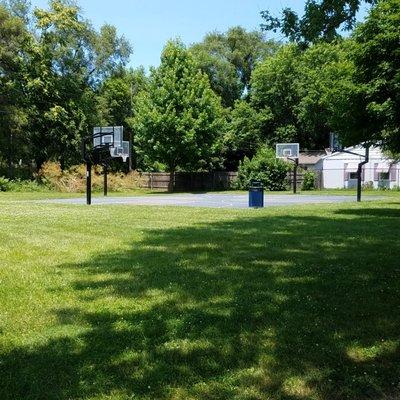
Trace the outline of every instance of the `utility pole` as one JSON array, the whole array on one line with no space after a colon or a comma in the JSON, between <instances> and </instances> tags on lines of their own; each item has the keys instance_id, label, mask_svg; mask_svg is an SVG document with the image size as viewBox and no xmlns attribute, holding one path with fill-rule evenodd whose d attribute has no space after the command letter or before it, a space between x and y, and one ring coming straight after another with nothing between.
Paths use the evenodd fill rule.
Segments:
<instances>
[{"instance_id":1,"label":"utility pole","mask_svg":"<svg viewBox=\"0 0 400 400\"><path fill-rule=\"evenodd\" d=\"M14 175L13 166L13 135L11 129L9 132L8 157L8 177L9 179L13 179Z\"/></svg>"},{"instance_id":2,"label":"utility pole","mask_svg":"<svg viewBox=\"0 0 400 400\"><path fill-rule=\"evenodd\" d=\"M129 153L128 166L128 170L130 173L133 169L133 138L132 127L130 127L129 132L129 139L128 137L129 143ZM130 87L130 113L131 119L133 116L133 82L131 82Z\"/></svg>"},{"instance_id":3,"label":"utility pole","mask_svg":"<svg viewBox=\"0 0 400 400\"><path fill-rule=\"evenodd\" d=\"M13 135L11 129L9 129L8 136L7 162L8 172L7 174L9 179L11 179L14 177L13 164L13 138L14 140ZM0 114L7 115L11 113L8 111L0 110Z\"/></svg>"}]
</instances>

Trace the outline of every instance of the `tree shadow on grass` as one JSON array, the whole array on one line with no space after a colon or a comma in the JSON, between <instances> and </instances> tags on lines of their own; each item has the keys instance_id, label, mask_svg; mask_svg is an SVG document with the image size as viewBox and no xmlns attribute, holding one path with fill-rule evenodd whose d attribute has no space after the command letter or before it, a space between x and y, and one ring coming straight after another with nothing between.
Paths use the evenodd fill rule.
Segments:
<instances>
[{"instance_id":1,"label":"tree shadow on grass","mask_svg":"<svg viewBox=\"0 0 400 400\"><path fill-rule=\"evenodd\" d=\"M80 326L80 333L52 340L43 345L9 351L0 366L0 399L69 399L98 398L181 399L375 399L398 394L400 370L400 302L399 221L383 218L375 228L376 215L365 214L332 219L319 217L256 217L176 229L148 230L141 242L133 242L131 251L100 254L86 264L61 266L79 271L82 278L73 283L85 307L68 309L61 306L56 311L60 325Z\"/></svg>"},{"instance_id":2,"label":"tree shadow on grass","mask_svg":"<svg viewBox=\"0 0 400 400\"><path fill-rule=\"evenodd\" d=\"M344 215L354 215L363 217L367 217L390 218L400 218L400 209L394 208L362 208L360 209L341 209L336 213Z\"/></svg>"}]
</instances>

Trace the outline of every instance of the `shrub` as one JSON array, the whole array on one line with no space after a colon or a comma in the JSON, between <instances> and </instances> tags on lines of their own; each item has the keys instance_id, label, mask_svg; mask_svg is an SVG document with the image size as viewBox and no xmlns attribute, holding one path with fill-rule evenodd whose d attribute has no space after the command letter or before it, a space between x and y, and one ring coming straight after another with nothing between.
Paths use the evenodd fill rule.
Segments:
<instances>
[{"instance_id":1,"label":"shrub","mask_svg":"<svg viewBox=\"0 0 400 400\"><path fill-rule=\"evenodd\" d=\"M86 187L86 166L83 164L73 166L67 170L62 171L59 163L51 162L50 161L45 163L39 172L38 177L40 181L44 183L54 190L62 192L84 192ZM139 172L133 172L126 174L120 172L114 173L108 172L108 189L111 191L122 191L140 187L141 178ZM99 191L103 189L103 169L100 165L95 165L92 170L92 187L93 191Z\"/></svg>"},{"instance_id":2,"label":"shrub","mask_svg":"<svg viewBox=\"0 0 400 400\"><path fill-rule=\"evenodd\" d=\"M42 182L43 182L51 184L56 180L60 179L62 175L62 170L60 164L60 163L50 161L46 161L42 166L40 170L38 175Z\"/></svg>"},{"instance_id":3,"label":"shrub","mask_svg":"<svg viewBox=\"0 0 400 400\"><path fill-rule=\"evenodd\" d=\"M34 180L22 180L16 179L18 180L14 180L10 181L10 191L19 192L31 192L48 191L48 187Z\"/></svg>"},{"instance_id":4,"label":"shrub","mask_svg":"<svg viewBox=\"0 0 400 400\"><path fill-rule=\"evenodd\" d=\"M276 158L274 150L267 148L261 148L251 160L246 157L239 165L238 176L236 183L237 188L244 189L248 189L252 180L257 180L261 181L267 190L274 191L285 190L286 188L287 173L289 169L289 165L285 162Z\"/></svg>"},{"instance_id":5,"label":"shrub","mask_svg":"<svg viewBox=\"0 0 400 400\"><path fill-rule=\"evenodd\" d=\"M373 181L367 181L369 182L365 182L362 184L362 188L365 190L370 190L374 189L374 185Z\"/></svg>"},{"instance_id":6,"label":"shrub","mask_svg":"<svg viewBox=\"0 0 400 400\"><path fill-rule=\"evenodd\" d=\"M0 177L0 193L1 191L5 192L6 191L21 192L42 191L47 189L46 186L42 185L35 181L29 180L22 180L18 179L12 180L2 177Z\"/></svg>"},{"instance_id":7,"label":"shrub","mask_svg":"<svg viewBox=\"0 0 400 400\"><path fill-rule=\"evenodd\" d=\"M4 177L0 177L0 192L5 192L10 190L10 180Z\"/></svg>"},{"instance_id":8,"label":"shrub","mask_svg":"<svg viewBox=\"0 0 400 400\"><path fill-rule=\"evenodd\" d=\"M306 190L312 190L316 189L316 185L315 183L316 177L316 173L313 171L305 171L303 175L302 190L308 191Z\"/></svg>"}]
</instances>

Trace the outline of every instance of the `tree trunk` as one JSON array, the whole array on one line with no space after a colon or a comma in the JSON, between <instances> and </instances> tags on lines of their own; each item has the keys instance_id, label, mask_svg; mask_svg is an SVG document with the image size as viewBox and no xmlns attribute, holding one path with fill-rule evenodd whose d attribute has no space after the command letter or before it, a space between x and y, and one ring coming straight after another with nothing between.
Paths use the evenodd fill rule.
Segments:
<instances>
[{"instance_id":1,"label":"tree trunk","mask_svg":"<svg viewBox=\"0 0 400 400\"><path fill-rule=\"evenodd\" d=\"M36 156L34 161L35 161L36 168L36 172L39 172L44 163L47 161L45 157L42 157L41 155L37 155L39 156Z\"/></svg>"},{"instance_id":2,"label":"tree trunk","mask_svg":"<svg viewBox=\"0 0 400 400\"><path fill-rule=\"evenodd\" d=\"M13 161L13 135L10 129L8 140L9 140L8 147L8 177L9 179L13 179L14 178Z\"/></svg>"},{"instance_id":3,"label":"tree trunk","mask_svg":"<svg viewBox=\"0 0 400 400\"><path fill-rule=\"evenodd\" d=\"M170 172L170 176L168 186L168 192L173 192L175 188L175 170L171 170Z\"/></svg>"}]
</instances>

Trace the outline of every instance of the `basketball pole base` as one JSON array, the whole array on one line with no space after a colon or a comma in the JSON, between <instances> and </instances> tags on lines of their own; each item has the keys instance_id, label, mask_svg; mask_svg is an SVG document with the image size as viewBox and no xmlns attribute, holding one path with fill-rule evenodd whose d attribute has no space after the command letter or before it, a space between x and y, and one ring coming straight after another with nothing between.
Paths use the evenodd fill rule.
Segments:
<instances>
[{"instance_id":1,"label":"basketball pole base","mask_svg":"<svg viewBox=\"0 0 400 400\"><path fill-rule=\"evenodd\" d=\"M107 196L108 194L108 164L106 163L104 163L103 168L104 179L103 188L104 196Z\"/></svg>"},{"instance_id":2,"label":"basketball pole base","mask_svg":"<svg viewBox=\"0 0 400 400\"><path fill-rule=\"evenodd\" d=\"M88 161L86 163L86 203L87 205L91 205L91 163L92 162Z\"/></svg>"},{"instance_id":3,"label":"basketball pole base","mask_svg":"<svg viewBox=\"0 0 400 400\"><path fill-rule=\"evenodd\" d=\"M297 192L297 171L299 162L298 159L296 159L292 161L294 161L293 176L293 193L296 194Z\"/></svg>"},{"instance_id":4,"label":"basketball pole base","mask_svg":"<svg viewBox=\"0 0 400 400\"><path fill-rule=\"evenodd\" d=\"M295 159L287 157L287 160L289 160L293 162L294 163L293 170L293 184L292 182L293 190L293 194L297 194L297 173L299 162L298 158L295 158Z\"/></svg>"}]
</instances>

